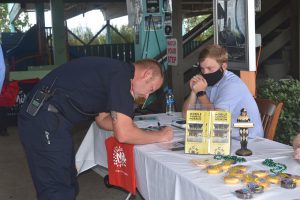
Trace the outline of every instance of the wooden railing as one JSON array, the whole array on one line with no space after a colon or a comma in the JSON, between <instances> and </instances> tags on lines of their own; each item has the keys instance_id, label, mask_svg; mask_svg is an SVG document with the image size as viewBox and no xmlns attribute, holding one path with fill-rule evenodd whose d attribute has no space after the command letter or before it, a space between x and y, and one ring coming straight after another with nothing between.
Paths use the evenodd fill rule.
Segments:
<instances>
[{"instance_id":1,"label":"wooden railing","mask_svg":"<svg viewBox=\"0 0 300 200\"><path fill-rule=\"evenodd\" d=\"M70 59L73 59L86 56L96 56L107 57L116 59L128 62L133 62L135 58L134 47L134 43L125 43L123 44L112 44L94 45L74 46L69 45L69 49Z\"/></svg>"}]
</instances>

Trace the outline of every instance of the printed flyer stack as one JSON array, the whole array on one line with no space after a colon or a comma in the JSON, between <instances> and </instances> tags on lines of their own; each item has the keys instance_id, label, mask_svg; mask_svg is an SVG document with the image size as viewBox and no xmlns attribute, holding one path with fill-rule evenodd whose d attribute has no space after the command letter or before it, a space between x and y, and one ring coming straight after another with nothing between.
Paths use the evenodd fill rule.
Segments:
<instances>
[{"instance_id":1,"label":"printed flyer stack","mask_svg":"<svg viewBox=\"0 0 300 200\"><path fill-rule=\"evenodd\" d=\"M187 110L186 124L185 147L185 153L198 154L213 154L230 155L230 144L231 122L231 113L226 111L220 111L216 110L212 111L200 110Z\"/></svg>"}]
</instances>

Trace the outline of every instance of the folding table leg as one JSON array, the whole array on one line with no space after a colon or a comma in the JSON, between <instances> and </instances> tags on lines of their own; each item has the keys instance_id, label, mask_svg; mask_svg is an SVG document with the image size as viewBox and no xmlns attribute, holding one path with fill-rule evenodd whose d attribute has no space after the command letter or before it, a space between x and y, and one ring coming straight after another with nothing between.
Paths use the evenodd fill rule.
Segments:
<instances>
[{"instance_id":1,"label":"folding table leg","mask_svg":"<svg viewBox=\"0 0 300 200\"><path fill-rule=\"evenodd\" d=\"M130 200L130 198L132 194L130 193L129 192L125 200Z\"/></svg>"}]
</instances>

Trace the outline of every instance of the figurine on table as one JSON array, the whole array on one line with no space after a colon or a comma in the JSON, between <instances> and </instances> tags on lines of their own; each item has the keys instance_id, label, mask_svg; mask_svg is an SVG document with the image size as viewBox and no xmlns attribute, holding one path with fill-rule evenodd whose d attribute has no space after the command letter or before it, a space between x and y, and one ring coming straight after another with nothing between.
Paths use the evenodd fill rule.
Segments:
<instances>
[{"instance_id":1,"label":"figurine on table","mask_svg":"<svg viewBox=\"0 0 300 200\"><path fill-rule=\"evenodd\" d=\"M242 156L247 156L252 155L252 154L251 150L247 149L248 138L249 132L248 128L252 128L253 127L253 123L250 122L250 119L247 114L247 111L244 107L241 111L240 115L237 119L237 123L233 124L235 128L239 128L240 141L241 145L241 149L237 150L236 154Z\"/></svg>"},{"instance_id":2,"label":"figurine on table","mask_svg":"<svg viewBox=\"0 0 300 200\"><path fill-rule=\"evenodd\" d=\"M246 143L245 145L247 145L247 142L248 138L249 132L248 128L242 128L242 126L239 130L240 139L242 145L243 145L242 143ZM240 116L237 118L237 122L250 122L250 119L247 114L247 110L244 108L242 109L241 110Z\"/></svg>"}]
</instances>

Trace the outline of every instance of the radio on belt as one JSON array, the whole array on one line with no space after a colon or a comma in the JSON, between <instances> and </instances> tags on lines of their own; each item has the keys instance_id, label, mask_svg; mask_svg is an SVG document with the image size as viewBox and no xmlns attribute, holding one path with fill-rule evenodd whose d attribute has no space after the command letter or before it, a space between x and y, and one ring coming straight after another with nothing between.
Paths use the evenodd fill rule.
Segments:
<instances>
[{"instance_id":1,"label":"radio on belt","mask_svg":"<svg viewBox=\"0 0 300 200\"><path fill-rule=\"evenodd\" d=\"M45 101L50 95L50 91L48 89L44 88L42 89L40 89L37 91L36 92L30 102L30 103L27 108L26 112L33 116L37 116L36 115L41 107Z\"/></svg>"},{"instance_id":2,"label":"radio on belt","mask_svg":"<svg viewBox=\"0 0 300 200\"><path fill-rule=\"evenodd\" d=\"M51 90L56 80L56 78L51 85L50 88L47 86L45 86L37 90L30 102L27 108L26 112L33 116L37 116L36 115L46 100L52 95Z\"/></svg>"}]
</instances>

